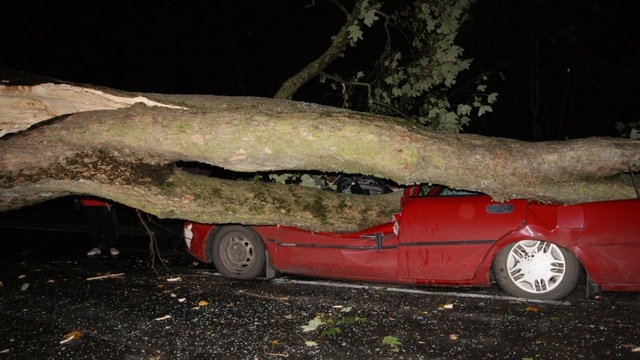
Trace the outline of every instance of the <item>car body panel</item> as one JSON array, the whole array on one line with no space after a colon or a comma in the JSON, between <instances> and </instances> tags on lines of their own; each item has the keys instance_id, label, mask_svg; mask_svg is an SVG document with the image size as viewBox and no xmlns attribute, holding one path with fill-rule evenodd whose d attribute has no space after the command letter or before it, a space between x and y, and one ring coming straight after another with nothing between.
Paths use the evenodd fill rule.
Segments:
<instances>
[{"instance_id":1,"label":"car body panel","mask_svg":"<svg viewBox=\"0 0 640 360\"><path fill-rule=\"evenodd\" d=\"M452 283L469 281L474 278L483 259L494 242L522 224L527 207L526 201L515 200L504 203L493 202L490 197L485 195L424 197L412 199L406 202L402 214L399 237L400 239L399 262L401 277L429 282L448 281Z\"/></svg>"},{"instance_id":2,"label":"car body panel","mask_svg":"<svg viewBox=\"0 0 640 360\"><path fill-rule=\"evenodd\" d=\"M572 205L543 204L521 200L497 202L485 195L463 193L446 196L432 191L417 197L418 191L415 187L406 189L402 202L402 211L395 216L395 221L359 231L346 233L316 232L283 225L263 226L251 226L262 238L272 269L282 272L313 277L423 285L456 285L489 286L491 266L496 254L507 245L522 240L539 240L551 242L570 251L581 263L592 281L606 291L640 291L640 200L607 201ZM187 249L196 258L205 262L212 262L208 247L218 226L187 222L185 226Z\"/></svg>"}]
</instances>

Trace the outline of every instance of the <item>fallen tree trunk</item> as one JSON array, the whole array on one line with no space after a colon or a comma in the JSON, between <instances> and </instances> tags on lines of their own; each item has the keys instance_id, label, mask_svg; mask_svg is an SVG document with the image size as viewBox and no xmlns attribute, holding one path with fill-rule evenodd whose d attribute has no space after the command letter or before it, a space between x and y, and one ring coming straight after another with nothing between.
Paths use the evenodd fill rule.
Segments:
<instances>
[{"instance_id":1,"label":"fallen tree trunk","mask_svg":"<svg viewBox=\"0 0 640 360\"><path fill-rule=\"evenodd\" d=\"M398 196L352 196L282 185L223 180L187 174L172 165L177 161L194 161L240 172L288 170L367 174L405 184L432 182L457 188L484 192L499 200L515 197L565 203L631 198L636 195L625 172L640 167L640 142L621 139L595 138L556 142L534 143L464 134L444 134L430 132L400 120L306 103L262 98L144 94L130 94L102 89L108 94L128 98L144 97L146 104L123 105L116 109L86 111L61 116L38 124L28 130L4 136L0 142L0 210L8 210L70 194L91 194L108 198L159 216L218 223L287 224L316 229L349 230L388 220L398 206ZM18 110L6 106L4 110L18 115Z\"/></svg>"}]
</instances>

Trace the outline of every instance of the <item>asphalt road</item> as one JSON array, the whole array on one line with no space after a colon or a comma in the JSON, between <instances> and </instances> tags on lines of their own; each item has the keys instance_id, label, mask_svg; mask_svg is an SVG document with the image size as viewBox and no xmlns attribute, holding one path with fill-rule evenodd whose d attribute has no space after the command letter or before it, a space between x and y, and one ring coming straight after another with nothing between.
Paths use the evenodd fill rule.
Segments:
<instances>
[{"instance_id":1,"label":"asphalt road","mask_svg":"<svg viewBox=\"0 0 640 360\"><path fill-rule=\"evenodd\" d=\"M604 293L585 299L583 286L564 301L536 302L506 297L496 286L489 289L425 288L327 281L288 277L270 281L237 282L221 278L212 266L198 263L181 249L164 250L160 256L150 256L147 237L122 238L121 255L117 258L87 259L86 233L0 230L0 359L399 359L640 359L640 294Z\"/></svg>"}]
</instances>

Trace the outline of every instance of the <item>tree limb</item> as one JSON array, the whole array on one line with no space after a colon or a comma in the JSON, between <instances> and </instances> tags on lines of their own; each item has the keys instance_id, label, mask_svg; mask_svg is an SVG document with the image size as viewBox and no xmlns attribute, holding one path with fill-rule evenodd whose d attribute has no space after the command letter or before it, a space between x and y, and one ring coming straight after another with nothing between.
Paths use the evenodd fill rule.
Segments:
<instances>
[{"instance_id":1,"label":"tree limb","mask_svg":"<svg viewBox=\"0 0 640 360\"><path fill-rule=\"evenodd\" d=\"M299 72L287 80L273 97L277 99L291 99L293 95L297 92L300 87L316 76L336 59L337 59L344 50L348 42L349 36L349 28L358 18L364 0L357 0L351 12L348 16L346 22L335 37L330 47L317 59L306 66Z\"/></svg>"},{"instance_id":2,"label":"tree limb","mask_svg":"<svg viewBox=\"0 0 640 360\"><path fill-rule=\"evenodd\" d=\"M353 196L291 186L219 179L189 174L174 167L176 161L193 161L241 172L272 171L276 170L366 174L405 184L432 182L457 188L484 192L499 200L515 197L564 203L631 198L636 196L627 169L640 167L640 141L606 138L534 143L466 134L446 134L430 132L402 120L301 102L261 98L182 95L129 94L174 107L147 106L143 104L112 110L96 110L61 116L0 139L0 212L72 194L89 194L104 197L164 218L179 218L214 223L284 224L319 230L352 230L388 220L399 204L398 196Z\"/></svg>"}]
</instances>

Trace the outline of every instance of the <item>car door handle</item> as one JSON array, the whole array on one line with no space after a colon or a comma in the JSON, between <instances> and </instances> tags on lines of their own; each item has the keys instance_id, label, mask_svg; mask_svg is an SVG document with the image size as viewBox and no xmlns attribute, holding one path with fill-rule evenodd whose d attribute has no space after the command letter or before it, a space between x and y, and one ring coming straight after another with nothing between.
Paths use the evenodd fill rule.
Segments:
<instances>
[{"instance_id":1,"label":"car door handle","mask_svg":"<svg viewBox=\"0 0 640 360\"><path fill-rule=\"evenodd\" d=\"M494 204L490 205L487 205L485 209L487 213L494 214L502 214L511 213L513 210L513 205L511 204Z\"/></svg>"}]
</instances>

